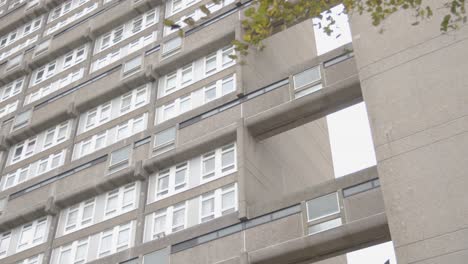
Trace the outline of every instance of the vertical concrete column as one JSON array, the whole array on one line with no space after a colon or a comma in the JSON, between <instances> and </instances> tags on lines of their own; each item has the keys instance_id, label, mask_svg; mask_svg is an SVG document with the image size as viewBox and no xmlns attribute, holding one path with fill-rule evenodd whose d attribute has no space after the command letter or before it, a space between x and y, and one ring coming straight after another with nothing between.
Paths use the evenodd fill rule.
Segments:
<instances>
[{"instance_id":1,"label":"vertical concrete column","mask_svg":"<svg viewBox=\"0 0 468 264\"><path fill-rule=\"evenodd\" d=\"M427 2L435 12L433 18L413 27L409 25L415 20L411 12L398 11L386 21L384 34L379 34L379 28L372 27L370 18L366 16L353 16L351 21L354 50L359 71L363 96L367 106L378 163L378 170L391 234L399 264L412 263L440 263L463 264L468 258L468 193L466 189L468 182L466 175L468 168L468 55L468 28L465 24L458 30L443 35L440 31L440 24L443 18L449 11L441 7L443 2L435 0Z\"/></svg>"},{"instance_id":2,"label":"vertical concrete column","mask_svg":"<svg viewBox=\"0 0 468 264\"><path fill-rule=\"evenodd\" d=\"M48 214L52 216L50 226L48 231L49 231L46 243L47 244L47 248L44 253L42 263L50 263L51 258L53 249L53 242L55 238L56 231L58 227L59 217L59 213L60 209L56 206L53 198L49 198L47 201L46 207L46 211Z\"/></svg>"},{"instance_id":3,"label":"vertical concrete column","mask_svg":"<svg viewBox=\"0 0 468 264\"><path fill-rule=\"evenodd\" d=\"M135 166L135 174L139 174L140 180L140 184L139 205L137 211L137 220L135 238L135 248L143 243L144 230L145 224L145 216L144 214L146 205L148 190L149 182L148 177L148 173L144 170L142 165L142 161L138 161Z\"/></svg>"}]
</instances>

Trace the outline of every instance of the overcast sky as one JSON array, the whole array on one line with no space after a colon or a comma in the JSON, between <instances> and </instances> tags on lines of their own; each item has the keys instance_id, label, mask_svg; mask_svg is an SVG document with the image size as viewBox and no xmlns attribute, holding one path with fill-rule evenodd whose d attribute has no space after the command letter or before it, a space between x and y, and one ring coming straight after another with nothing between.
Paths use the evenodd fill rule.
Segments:
<instances>
[{"instance_id":1,"label":"overcast sky","mask_svg":"<svg viewBox=\"0 0 468 264\"><path fill-rule=\"evenodd\" d=\"M374 149L366 110L365 103L363 102L327 116L335 177L340 177L376 164ZM338 6L332 10L337 23L337 27L331 37L327 36L321 29L315 28L315 36L317 44L317 51L319 55L334 49L347 43L351 42L352 39L347 17L343 14L339 15L342 10L342 6ZM392 241L347 254L348 264L384 264L389 258L391 264L396 264L395 256ZM315 25L318 21L314 20Z\"/></svg>"}]
</instances>

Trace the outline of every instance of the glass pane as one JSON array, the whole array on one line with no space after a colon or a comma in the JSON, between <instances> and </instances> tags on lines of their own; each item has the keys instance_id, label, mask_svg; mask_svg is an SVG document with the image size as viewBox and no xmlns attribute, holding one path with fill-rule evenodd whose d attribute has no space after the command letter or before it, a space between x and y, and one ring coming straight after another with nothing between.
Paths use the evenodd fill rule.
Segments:
<instances>
[{"instance_id":1,"label":"glass pane","mask_svg":"<svg viewBox=\"0 0 468 264\"><path fill-rule=\"evenodd\" d=\"M320 224L309 226L308 231L309 235L315 234L321 232L340 226L342 223L342 222L341 218L337 218L332 220L320 223Z\"/></svg>"},{"instance_id":2,"label":"glass pane","mask_svg":"<svg viewBox=\"0 0 468 264\"><path fill-rule=\"evenodd\" d=\"M319 67L316 67L309 69L302 72L296 75L294 75L294 85L295 89L305 86L321 79L320 73L320 69Z\"/></svg>"},{"instance_id":3,"label":"glass pane","mask_svg":"<svg viewBox=\"0 0 468 264\"><path fill-rule=\"evenodd\" d=\"M62 251L60 257L59 263L71 263L71 249L67 249L69 250Z\"/></svg>"},{"instance_id":4,"label":"glass pane","mask_svg":"<svg viewBox=\"0 0 468 264\"><path fill-rule=\"evenodd\" d=\"M222 153L222 168L223 172L230 170L234 168L234 158L235 160L234 150L229 150L229 151Z\"/></svg>"},{"instance_id":5,"label":"glass pane","mask_svg":"<svg viewBox=\"0 0 468 264\"><path fill-rule=\"evenodd\" d=\"M211 199L207 199L202 202L202 216L210 215L210 214L214 213L214 198L209 198Z\"/></svg>"},{"instance_id":6,"label":"glass pane","mask_svg":"<svg viewBox=\"0 0 468 264\"><path fill-rule=\"evenodd\" d=\"M175 140L176 131L175 127L173 127L158 133L155 137L155 146L157 147L163 145L167 143Z\"/></svg>"},{"instance_id":7,"label":"glass pane","mask_svg":"<svg viewBox=\"0 0 468 264\"><path fill-rule=\"evenodd\" d=\"M223 213L225 213L224 211L231 208L235 207L235 192L233 191L231 191L222 195L222 207Z\"/></svg>"},{"instance_id":8,"label":"glass pane","mask_svg":"<svg viewBox=\"0 0 468 264\"><path fill-rule=\"evenodd\" d=\"M338 198L336 193L332 193L309 201L307 201L307 205L308 221L312 221L331 215L335 214L340 212L340 210L338 202Z\"/></svg>"},{"instance_id":9,"label":"glass pane","mask_svg":"<svg viewBox=\"0 0 468 264\"><path fill-rule=\"evenodd\" d=\"M222 86L222 94L225 95L229 93L234 91L234 79L230 79L223 81Z\"/></svg>"}]
</instances>

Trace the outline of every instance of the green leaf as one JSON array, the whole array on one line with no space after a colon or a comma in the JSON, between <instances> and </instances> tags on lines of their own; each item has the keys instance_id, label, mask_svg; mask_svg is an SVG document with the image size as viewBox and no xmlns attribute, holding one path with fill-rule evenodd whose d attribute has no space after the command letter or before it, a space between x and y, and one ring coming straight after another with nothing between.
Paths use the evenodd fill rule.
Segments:
<instances>
[{"instance_id":1,"label":"green leaf","mask_svg":"<svg viewBox=\"0 0 468 264\"><path fill-rule=\"evenodd\" d=\"M200 8L201 11L207 16L208 16L212 13L211 12L205 5L201 5Z\"/></svg>"}]
</instances>

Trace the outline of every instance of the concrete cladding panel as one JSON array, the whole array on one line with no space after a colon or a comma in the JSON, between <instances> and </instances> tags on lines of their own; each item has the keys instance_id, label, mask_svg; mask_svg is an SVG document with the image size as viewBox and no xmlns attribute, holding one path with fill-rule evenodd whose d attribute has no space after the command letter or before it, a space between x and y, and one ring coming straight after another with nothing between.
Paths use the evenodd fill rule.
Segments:
<instances>
[{"instance_id":1,"label":"concrete cladding panel","mask_svg":"<svg viewBox=\"0 0 468 264\"><path fill-rule=\"evenodd\" d=\"M243 249L243 234L244 233L240 232L235 234L219 239L203 244L199 246L188 249L171 255L171 264L184 264L188 263L195 264L200 264L215 263L220 262L224 260L228 260L239 256Z\"/></svg>"},{"instance_id":2,"label":"concrete cladding panel","mask_svg":"<svg viewBox=\"0 0 468 264\"><path fill-rule=\"evenodd\" d=\"M302 191L306 188L325 181L334 178L331 158L331 154L326 123L325 119L319 119L296 128L261 141L251 136L247 128L242 135L242 142L244 150L244 162L240 169L244 173L246 201L248 213L248 217L257 216L265 211L276 209L274 208L261 208L262 212L250 211L248 208L256 203L263 203L268 200L278 200L289 193Z\"/></svg>"},{"instance_id":3,"label":"concrete cladding panel","mask_svg":"<svg viewBox=\"0 0 468 264\"><path fill-rule=\"evenodd\" d=\"M252 91L279 80L295 73L295 69L309 62L317 57L315 43L312 20L307 20L272 36L264 41L265 47L264 51L258 52L252 51L246 58L246 63L242 67L243 85L246 92Z\"/></svg>"},{"instance_id":4,"label":"concrete cladding panel","mask_svg":"<svg viewBox=\"0 0 468 264\"><path fill-rule=\"evenodd\" d=\"M398 263L461 263L466 262L467 243L462 234L468 228L468 195L465 187L468 183L464 174L467 168L468 130L466 124L466 116L468 112L468 53L466 52L468 29L465 25L458 30L445 35L440 32L440 23L447 9L437 9L442 3L436 0L425 3L433 6L435 13L434 18L415 27L409 26L415 19L410 13L398 12L386 22L388 30L381 34L369 22L369 18L358 16L352 18L353 41L363 94L368 110L378 161L378 168L391 235L396 249Z\"/></svg>"}]
</instances>

